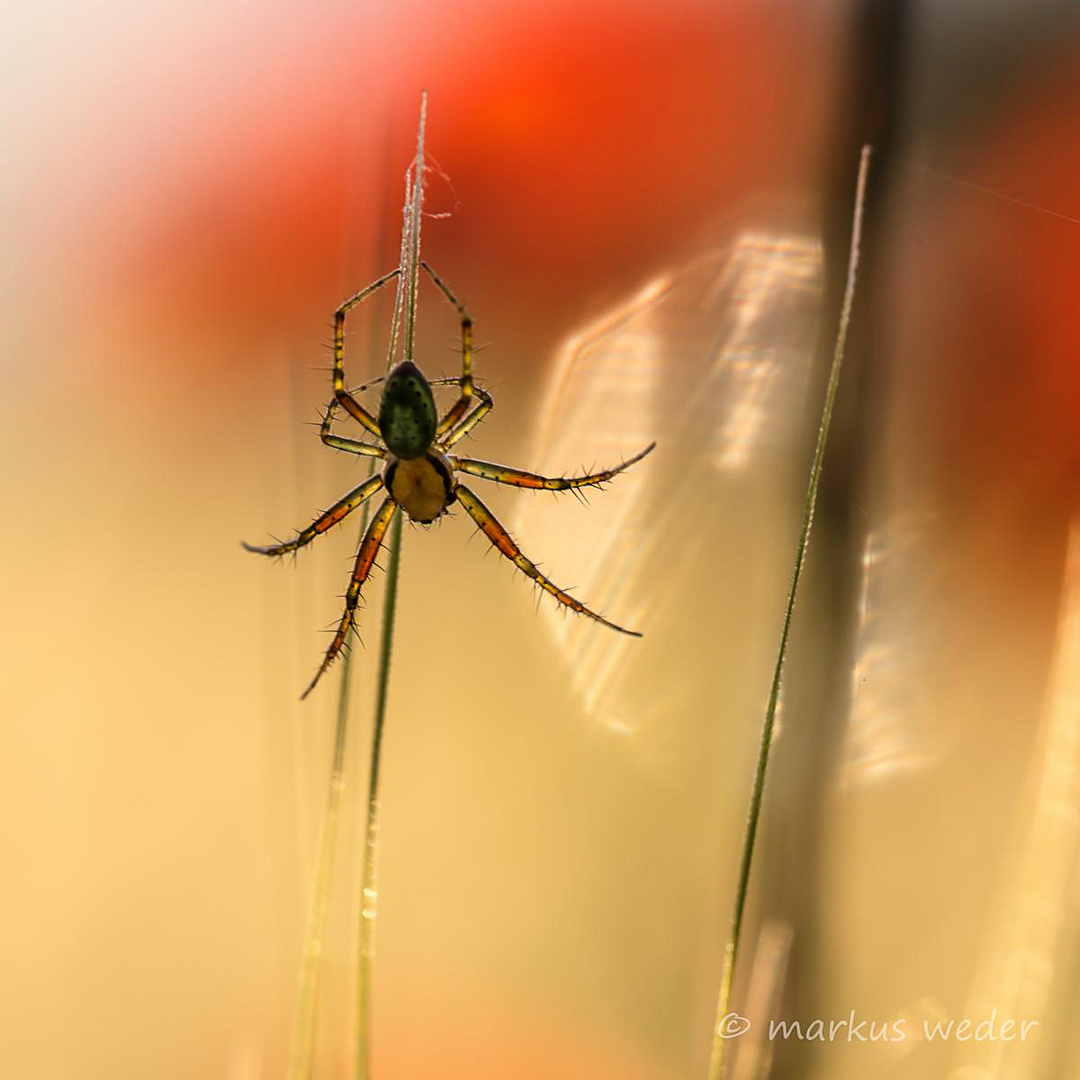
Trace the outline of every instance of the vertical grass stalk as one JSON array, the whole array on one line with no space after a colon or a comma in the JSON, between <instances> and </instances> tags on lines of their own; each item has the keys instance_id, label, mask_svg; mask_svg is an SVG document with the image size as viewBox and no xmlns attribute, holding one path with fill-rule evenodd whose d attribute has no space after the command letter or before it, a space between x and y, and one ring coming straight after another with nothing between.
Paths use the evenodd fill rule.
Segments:
<instances>
[{"instance_id":1,"label":"vertical grass stalk","mask_svg":"<svg viewBox=\"0 0 1080 1080\"><path fill-rule=\"evenodd\" d=\"M361 903L358 951L357 1033L354 1068L354 1076L359 1080L368 1080L371 1074L371 1049L370 1030L375 924L377 912L377 871L380 807L379 788L382 742L385 721L402 536L402 517L400 511L394 521L388 546L390 554L384 603L376 705L369 770L367 813L362 860Z\"/></svg>"},{"instance_id":2,"label":"vertical grass stalk","mask_svg":"<svg viewBox=\"0 0 1080 1080\"><path fill-rule=\"evenodd\" d=\"M289 1080L310 1080L313 1065L319 980L345 772L352 651L347 649L342 657L333 752L326 803L322 815L316 848L315 873L306 916L297 1009L292 1038L288 1072ZM383 731L385 726L402 536L401 512L396 515L388 545L390 555L383 611L367 801L367 815L362 865L362 897L359 945L357 1030L354 1075L365 1080L370 1076L370 1038L371 960L373 955L379 818L379 781ZM404 323L404 356L412 358L415 351L415 323L420 261L420 231L423 196L426 93L422 95L416 159L407 176L400 262L401 272L396 295L387 361L388 372L392 366ZM364 505L359 535L362 539L369 523L370 506ZM373 461L368 468L369 477L374 467Z\"/></svg>"},{"instance_id":3,"label":"vertical grass stalk","mask_svg":"<svg viewBox=\"0 0 1080 1080\"><path fill-rule=\"evenodd\" d=\"M862 147L856 190L846 281L832 363L812 462L803 518L795 555L794 567L762 730L759 753L751 793L730 929L725 955L714 1026L708 1080L722 1080L728 1038L743 1033L743 1021L729 1012L733 980L746 902L776 713L797 592L805 560L814 515L826 444L837 394L849 327L857 274L871 147Z\"/></svg>"},{"instance_id":4,"label":"vertical grass stalk","mask_svg":"<svg viewBox=\"0 0 1080 1080\"><path fill-rule=\"evenodd\" d=\"M395 515L388 546L390 555L384 604L367 798L367 815L363 850L358 959L357 1015L354 1080L369 1080L371 1073L371 1051L370 1028L372 988L371 972L374 949L377 900L378 839L380 812L380 770L387 703L402 540L402 510ZM400 269L388 357L388 370L393 365L400 326L403 322L403 352L406 359L414 359L416 314L420 265L420 242L425 164L424 151L427 92L422 94L415 160L406 181L406 199L404 209Z\"/></svg>"},{"instance_id":5,"label":"vertical grass stalk","mask_svg":"<svg viewBox=\"0 0 1080 1080\"><path fill-rule=\"evenodd\" d=\"M332 761L327 794L316 845L315 872L306 918L297 1007L287 1077L291 1080L309 1080L313 1064L319 980L333 870L341 798L345 787L344 771L347 740L351 649L342 658ZM366 532L371 507L364 505L359 536ZM368 475L373 471L374 464L369 462Z\"/></svg>"}]
</instances>

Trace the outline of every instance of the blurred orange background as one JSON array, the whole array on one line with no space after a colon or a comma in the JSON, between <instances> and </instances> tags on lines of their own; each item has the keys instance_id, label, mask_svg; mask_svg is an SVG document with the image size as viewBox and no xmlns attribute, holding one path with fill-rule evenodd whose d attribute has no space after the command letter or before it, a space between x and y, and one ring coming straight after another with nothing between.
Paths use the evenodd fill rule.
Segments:
<instances>
[{"instance_id":1,"label":"blurred orange background","mask_svg":"<svg viewBox=\"0 0 1080 1080\"><path fill-rule=\"evenodd\" d=\"M393 264L421 88L429 93L426 256L467 302L477 324L477 371L498 402L469 453L550 474L619 458L656 438L656 454L584 507L511 490L489 501L545 571L645 637L629 644L560 618L456 516L433 529L406 529L386 748L374 1034L375 1076L644 1080L703 1076L748 793L823 386L819 342L834 332L822 254L823 208L847 109L851 9L775 1L497 5L225 3L141 8L100 0L77 8L23 5L9 16L5 154L6 499L3 700L5 1055L13 1077L252 1078L284 1076L314 845L329 761L337 678L297 703L340 607L356 524L335 531L292 565L260 565L238 542L289 533L354 483L356 463L325 452L309 427L326 399L329 327L335 305ZM1040 1039L1027 1046L739 1047L732 1075L1062 1076L1080 1062L1070 1019L1080 945L1077 896L1080 423L1080 172L1076 16L1046 3L1044 25L1005 2L978 43L942 13L926 13L911 41L907 125L882 176L872 313L850 360L877 372L864 443L842 442L829 465L858 481L826 500L797 622L736 1001L747 1016L966 1015L992 1007L1041 1021ZM347 1075L356 905L354 872L383 583L374 581L353 681L350 772L320 1011L317 1075ZM431 376L455 373L455 317L433 289L422 294L419 359ZM380 373L390 308L373 302L348 337L351 381ZM837 538L848 514L864 547L845 563ZM1028 29L1009 66L999 61L1018 25Z\"/></svg>"}]
</instances>

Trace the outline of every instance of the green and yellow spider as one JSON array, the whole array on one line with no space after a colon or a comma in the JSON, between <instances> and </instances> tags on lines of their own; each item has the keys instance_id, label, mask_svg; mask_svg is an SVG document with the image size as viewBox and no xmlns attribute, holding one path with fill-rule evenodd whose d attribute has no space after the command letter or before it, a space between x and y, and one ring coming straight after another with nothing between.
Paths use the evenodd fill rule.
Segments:
<instances>
[{"instance_id":1,"label":"green and yellow spider","mask_svg":"<svg viewBox=\"0 0 1080 1080\"><path fill-rule=\"evenodd\" d=\"M472 373L472 321L464 306L425 261L421 265L460 316L462 367L461 377L428 381L418 366L409 359L398 363L388 375L365 385L358 392L385 381L377 420L345 389L344 334L346 315L351 309L401 274L396 268L343 303L334 314L333 393L320 426L320 436L325 445L353 454L382 459L387 465L343 497L289 542L266 546L243 545L249 552L281 557L308 544L384 487L388 494L372 518L360 544L345 601L344 612L322 662L301 698L306 698L340 652L354 626L361 589L369 574L388 528L400 507L412 521L428 526L457 500L495 548L565 607L624 634L641 635L610 622L555 585L529 560L484 503L456 477L459 472L522 488L557 491L600 485L650 453L656 443L614 468L588 475L550 478L493 463L452 455L448 452L494 408L492 396L474 384ZM339 405L379 441L370 443L334 435L330 428ZM432 385L458 385L461 394L440 420L431 389Z\"/></svg>"}]
</instances>

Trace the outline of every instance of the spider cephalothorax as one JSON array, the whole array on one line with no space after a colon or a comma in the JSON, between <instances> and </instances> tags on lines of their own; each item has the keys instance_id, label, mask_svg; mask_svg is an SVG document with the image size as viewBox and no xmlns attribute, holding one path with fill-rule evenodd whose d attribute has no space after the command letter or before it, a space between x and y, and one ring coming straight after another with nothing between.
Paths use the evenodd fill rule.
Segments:
<instances>
[{"instance_id":1,"label":"spider cephalothorax","mask_svg":"<svg viewBox=\"0 0 1080 1080\"><path fill-rule=\"evenodd\" d=\"M409 359L398 364L387 378L381 400L378 418L379 431L388 450L400 459L410 460L422 457L434 441L438 420L438 415L431 388L419 367Z\"/></svg>"},{"instance_id":2,"label":"spider cephalothorax","mask_svg":"<svg viewBox=\"0 0 1080 1080\"><path fill-rule=\"evenodd\" d=\"M325 445L354 454L385 460L384 472L369 477L316 519L291 541L270 546L243 545L250 551L273 556L295 551L338 522L382 488L388 494L372 517L359 548L345 600L345 610L318 671L304 693L305 698L342 649L354 624L361 591L389 526L399 507L414 521L428 525L458 501L493 545L563 606L620 632L640 636L607 620L555 585L523 554L513 538L476 495L456 478L459 472L522 488L557 491L600 485L647 455L655 444L614 468L578 477L548 477L449 453L489 413L494 404L490 394L474 384L472 373L472 322L465 308L426 262L421 266L461 316L462 372L459 378L428 380L411 358L401 362L384 378L367 385L384 383L377 420L344 385L344 324L349 310L400 274L400 269L390 272L342 304L334 316L333 396L324 415L319 434ZM335 435L331 426L339 405L378 441L366 442ZM457 384L460 396L440 419L431 386Z\"/></svg>"}]
</instances>

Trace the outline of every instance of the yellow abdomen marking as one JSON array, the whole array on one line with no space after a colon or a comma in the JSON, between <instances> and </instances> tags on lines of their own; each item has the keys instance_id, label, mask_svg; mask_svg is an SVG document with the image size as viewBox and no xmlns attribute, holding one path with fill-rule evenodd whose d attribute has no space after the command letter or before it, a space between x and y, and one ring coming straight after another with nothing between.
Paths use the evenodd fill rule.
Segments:
<instances>
[{"instance_id":1,"label":"yellow abdomen marking","mask_svg":"<svg viewBox=\"0 0 1080 1080\"><path fill-rule=\"evenodd\" d=\"M397 460L391 463L386 472L387 485L392 497L404 510L410 519L422 523L430 523L444 511L449 501L450 493L450 470L440 454L431 451L423 457L409 460Z\"/></svg>"}]
</instances>

